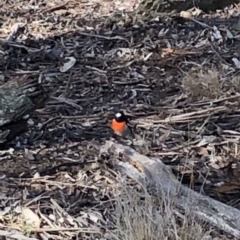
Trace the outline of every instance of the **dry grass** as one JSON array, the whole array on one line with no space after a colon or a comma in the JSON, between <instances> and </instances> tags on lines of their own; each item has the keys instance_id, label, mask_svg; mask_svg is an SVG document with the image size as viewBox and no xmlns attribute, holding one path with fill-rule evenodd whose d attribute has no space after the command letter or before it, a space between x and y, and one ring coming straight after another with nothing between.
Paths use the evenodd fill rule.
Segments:
<instances>
[{"instance_id":1,"label":"dry grass","mask_svg":"<svg viewBox=\"0 0 240 240\"><path fill-rule=\"evenodd\" d=\"M128 186L123 186L121 190L122 194L116 198L115 212L113 214L116 224L116 233L111 232L109 239L116 240L157 240L161 239L188 240L205 240L212 239L211 234L212 230L203 224L196 221L191 212L187 213L183 216L174 206L174 205L170 199L161 199L148 194L146 188L142 187L140 191Z\"/></svg>"},{"instance_id":2,"label":"dry grass","mask_svg":"<svg viewBox=\"0 0 240 240\"><path fill-rule=\"evenodd\" d=\"M221 81L222 76L220 72L213 68L214 69L203 69L202 67L198 67L198 68L191 69L187 72L183 78L182 82L182 86L185 93L193 98L193 100L212 99L214 99L220 96L222 92L222 88Z\"/></svg>"}]
</instances>

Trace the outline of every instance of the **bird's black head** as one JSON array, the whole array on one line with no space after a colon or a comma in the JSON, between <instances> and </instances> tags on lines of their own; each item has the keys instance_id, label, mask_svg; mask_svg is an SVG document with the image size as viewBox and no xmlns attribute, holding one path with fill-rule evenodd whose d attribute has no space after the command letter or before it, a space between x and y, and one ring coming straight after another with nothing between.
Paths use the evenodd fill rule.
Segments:
<instances>
[{"instance_id":1,"label":"bird's black head","mask_svg":"<svg viewBox=\"0 0 240 240\"><path fill-rule=\"evenodd\" d=\"M115 120L118 122L128 122L128 120L125 114L121 111L119 113L118 111L115 115Z\"/></svg>"}]
</instances>

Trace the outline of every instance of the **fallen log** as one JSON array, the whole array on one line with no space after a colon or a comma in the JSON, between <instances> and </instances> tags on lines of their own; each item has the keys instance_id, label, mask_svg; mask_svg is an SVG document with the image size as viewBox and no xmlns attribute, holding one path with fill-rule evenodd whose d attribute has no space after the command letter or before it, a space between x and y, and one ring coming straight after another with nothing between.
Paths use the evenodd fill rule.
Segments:
<instances>
[{"instance_id":1,"label":"fallen log","mask_svg":"<svg viewBox=\"0 0 240 240\"><path fill-rule=\"evenodd\" d=\"M156 12L160 12L165 13L173 11L179 12L182 11L186 11L191 8L196 7L206 12L211 11L215 11L218 9L223 9L228 6L232 4L239 4L240 2L239 0L227 0L223 1L215 0L194 0L196 1L188 0L142 0L139 6L139 10L141 10L145 12L147 12L150 10Z\"/></svg>"},{"instance_id":2,"label":"fallen log","mask_svg":"<svg viewBox=\"0 0 240 240\"><path fill-rule=\"evenodd\" d=\"M17 136L27 131L28 127L27 122L27 118L23 118L27 115L33 112L37 108L41 106L47 98L46 94L40 83L38 83L38 79L34 78L30 79L26 77L22 77L24 78L12 80L0 86L0 144L13 140Z\"/></svg>"},{"instance_id":3,"label":"fallen log","mask_svg":"<svg viewBox=\"0 0 240 240\"><path fill-rule=\"evenodd\" d=\"M140 154L131 148L108 140L105 145L101 147L100 154L105 153L109 153L117 155L121 154L125 158L129 161L125 162L119 161L117 164L119 168L123 173L136 180L144 184L147 184L147 187L155 192L160 197L170 201L179 209L189 213L189 212L198 219L208 223L216 228L232 235L238 239L240 239L240 211L232 207L211 198L203 195L192 190L181 184L174 175L169 167L165 165L158 159L152 159Z\"/></svg>"}]
</instances>

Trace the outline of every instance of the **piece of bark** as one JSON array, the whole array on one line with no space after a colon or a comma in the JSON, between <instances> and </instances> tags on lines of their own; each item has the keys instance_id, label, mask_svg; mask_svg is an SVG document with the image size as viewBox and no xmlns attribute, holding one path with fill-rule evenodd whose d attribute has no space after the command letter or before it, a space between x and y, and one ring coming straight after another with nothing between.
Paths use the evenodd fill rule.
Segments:
<instances>
[{"instance_id":1,"label":"piece of bark","mask_svg":"<svg viewBox=\"0 0 240 240\"><path fill-rule=\"evenodd\" d=\"M108 141L100 150L100 154L105 152L113 154L121 154L128 159L128 162L119 162L118 165L121 171L128 175L130 177L144 184L147 184L147 187L152 190L162 198L175 204L175 206L187 213L190 213L198 219L206 222L213 226L230 234L239 239L240 239L240 212L239 210L196 192L181 184L174 175L169 167L165 165L158 159L152 159L138 153L134 150L132 148L115 143L112 141Z\"/></svg>"},{"instance_id":2,"label":"piece of bark","mask_svg":"<svg viewBox=\"0 0 240 240\"><path fill-rule=\"evenodd\" d=\"M36 108L41 107L46 100L47 99L47 95L42 87L37 78L29 79L27 77L23 77L25 78L12 80L0 86L0 144L12 140L17 136L21 134L27 130L27 120L23 117L33 112Z\"/></svg>"}]
</instances>

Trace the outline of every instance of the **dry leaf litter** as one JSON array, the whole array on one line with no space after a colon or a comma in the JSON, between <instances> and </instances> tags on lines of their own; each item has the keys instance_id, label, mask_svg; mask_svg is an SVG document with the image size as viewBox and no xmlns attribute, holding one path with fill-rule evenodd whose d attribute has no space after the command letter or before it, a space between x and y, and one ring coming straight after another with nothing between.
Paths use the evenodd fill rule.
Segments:
<instances>
[{"instance_id":1,"label":"dry leaf litter","mask_svg":"<svg viewBox=\"0 0 240 240\"><path fill-rule=\"evenodd\" d=\"M181 12L181 16L160 18L156 17L147 19L135 18L125 10L132 11L136 3L130 1L124 5L121 1L112 2L44 1L1 1L0 33L1 41L0 82L11 81L15 76L28 75L42 79L44 86L51 94L45 108L39 109L29 121L30 131L9 144L8 149L1 151L1 229L10 228L27 233L29 225L34 229L33 234L42 239L73 239L77 234L80 239L107 239L106 230L110 220L114 199L118 194L119 178L114 169L114 161L110 155L108 159L99 156L99 148L104 141L112 137L108 124L114 113L121 109L129 115L144 143L139 150L145 155L158 157L166 164L171 165L183 183L196 190L239 208L239 146L240 130L239 119L240 115L239 106L240 93L239 72L240 64L239 47L238 10L235 5L213 14L205 14L200 11Z\"/></svg>"}]
</instances>

